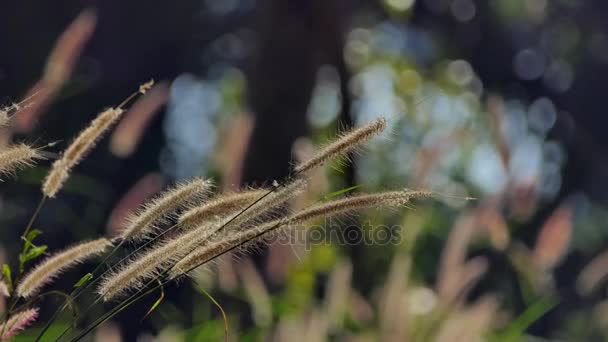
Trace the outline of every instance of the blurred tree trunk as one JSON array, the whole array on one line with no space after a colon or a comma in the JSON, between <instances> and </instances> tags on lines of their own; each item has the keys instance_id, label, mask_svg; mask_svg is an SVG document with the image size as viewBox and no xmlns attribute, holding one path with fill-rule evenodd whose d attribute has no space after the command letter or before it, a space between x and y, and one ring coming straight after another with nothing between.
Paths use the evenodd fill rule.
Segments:
<instances>
[{"instance_id":1,"label":"blurred tree trunk","mask_svg":"<svg viewBox=\"0 0 608 342\"><path fill-rule=\"evenodd\" d=\"M260 0L256 9L257 31L259 44L248 68L247 75L250 87L248 97L255 119L255 125L245 160L242 183L247 183L277 180L287 175L291 165L291 149L294 142L298 137L306 135L307 131L306 115L316 78L316 73L320 65L325 63L334 65L340 73L343 95L343 103L349 104L346 84L349 76L342 57L344 28L346 15L341 6L341 2L319 0L300 2L273 0ZM343 109L343 117L349 117L347 104Z\"/></svg>"},{"instance_id":2,"label":"blurred tree trunk","mask_svg":"<svg viewBox=\"0 0 608 342\"><path fill-rule=\"evenodd\" d=\"M292 166L292 146L296 139L307 134L307 111L315 84L317 71L322 64L330 64L336 68L340 77L342 97L341 126L350 126L350 101L347 84L350 76L343 58L344 33L348 16L341 0L284 1L280 0L259 0L256 6L256 29L258 36L258 45L247 71L249 89L248 98L255 120L254 127L244 162L242 184L270 183L274 180L281 180L289 174ZM261 270L266 256L254 260ZM353 172L350 168L347 174L349 183L353 181Z\"/></svg>"}]
</instances>

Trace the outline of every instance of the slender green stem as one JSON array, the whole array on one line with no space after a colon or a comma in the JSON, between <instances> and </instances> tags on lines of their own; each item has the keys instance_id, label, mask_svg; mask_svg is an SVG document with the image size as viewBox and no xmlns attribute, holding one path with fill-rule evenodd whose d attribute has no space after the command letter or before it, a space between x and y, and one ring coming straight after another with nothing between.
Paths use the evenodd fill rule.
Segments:
<instances>
[{"instance_id":1,"label":"slender green stem","mask_svg":"<svg viewBox=\"0 0 608 342\"><path fill-rule=\"evenodd\" d=\"M15 293L14 290L20 278L21 274L21 266L19 271L13 282L13 289L9 303L10 303L9 307L4 313L0 322L7 320L18 302L19 298ZM38 204L27 225L22 236L23 240L27 236L40 212L45 202L47 197L43 194L42 197ZM0 328L0 336L4 335L4 331L6 326L4 323L1 330ZM23 245L25 246L26 241Z\"/></svg>"},{"instance_id":2,"label":"slender green stem","mask_svg":"<svg viewBox=\"0 0 608 342\"><path fill-rule=\"evenodd\" d=\"M126 299L119 304L99 319L94 322L82 332L69 341L74 342L85 336L99 325L107 321L127 307L163 286L174 280L172 279L168 279L160 283L146 292L140 293L150 286L153 282L157 281L168 273L173 268L174 264L157 277L147 283L139 290L130 297ZM231 251L241 245L235 245L229 249L218 254L192 267L183 273L185 274L201 266L206 263L215 259ZM56 342L75 324L73 322L56 340ZM254 237L243 242L244 243L253 240L265 233L260 233ZM275 229L282 225L278 224L270 230ZM95 305L100 300L98 299L91 305ZM134 296L138 297L133 298Z\"/></svg>"},{"instance_id":3,"label":"slender green stem","mask_svg":"<svg viewBox=\"0 0 608 342\"><path fill-rule=\"evenodd\" d=\"M81 339L98 326L103 323L110 319L123 310L132 304L138 301L148 295L152 293L162 286L161 283L155 287L145 292L140 294L136 297L132 299L128 299L124 301L119 305L114 308L91 324L91 325L81 332L75 337L69 340L72 342L77 341ZM66 333L64 332L62 336Z\"/></svg>"},{"instance_id":4,"label":"slender green stem","mask_svg":"<svg viewBox=\"0 0 608 342\"><path fill-rule=\"evenodd\" d=\"M69 295L64 302L61 307L56 310L39 333L35 340L37 342L41 339L48 330L53 322L58 317L60 313L64 311L70 303L70 301L74 301L92 284L97 280L95 279L92 281L87 283L85 286L74 289ZM124 239L101 261L91 273L94 275L118 250L124 243Z\"/></svg>"},{"instance_id":5,"label":"slender green stem","mask_svg":"<svg viewBox=\"0 0 608 342\"><path fill-rule=\"evenodd\" d=\"M225 341L228 342L228 335L229 331L228 326L228 321L227 316L223 308L215 298L207 291L203 288L198 289L205 294L220 311L223 318L224 323L225 337Z\"/></svg>"},{"instance_id":6,"label":"slender green stem","mask_svg":"<svg viewBox=\"0 0 608 342\"><path fill-rule=\"evenodd\" d=\"M22 237L24 240L31 229L35 221L45 202L47 197L43 195L36 208L33 215L32 216L29 221L27 226L22 235Z\"/></svg>"},{"instance_id":7,"label":"slender green stem","mask_svg":"<svg viewBox=\"0 0 608 342\"><path fill-rule=\"evenodd\" d=\"M147 291L142 293L147 288L153 283L164 277L173 267L196 249L196 246L173 264L173 265L143 286L128 298L123 301L107 313L87 327L75 337L69 341L77 341L88 334L100 324L106 321L125 308L172 280L173 279L168 279L158 285ZM269 231L265 231L255 235L239 244L233 246L228 249L193 267L184 273L187 273L207 262L229 252L247 242L255 239L267 233ZM222 229L228 225L239 216L270 194L279 188L285 185L285 182L275 187L248 206L221 226L218 231ZM60 338L75 325L75 321L66 328L66 329L59 338ZM295 179L302 171L298 171L286 180ZM282 224L278 224L270 229L273 230L283 225ZM99 298L90 306L88 310L99 301L100 295Z\"/></svg>"},{"instance_id":8,"label":"slender green stem","mask_svg":"<svg viewBox=\"0 0 608 342\"><path fill-rule=\"evenodd\" d=\"M144 297L147 292L143 295L138 295L146 288L166 275L177 263L183 259L182 257L170 267L158 276L147 283L139 290L115 307L110 313L124 305L125 307L132 304L131 298L136 296L135 301ZM228 225L238 217L244 213L256 204L275 191L286 184L282 183L271 189L266 193L241 211L221 226L220 229L222 229ZM74 341L85 336L98 325L104 322L112 317L108 317L104 320L98 320L85 330L84 334L79 334L77 338L71 341ZM75 325L75 320L63 332L60 338ZM149 290L153 291L159 287L171 281L170 279ZM88 312L99 300L102 297L100 296L84 313ZM194 251L192 248L184 257Z\"/></svg>"},{"instance_id":9,"label":"slender green stem","mask_svg":"<svg viewBox=\"0 0 608 342\"><path fill-rule=\"evenodd\" d=\"M85 286L76 294L74 296L73 301L89 287L94 284L115 266L120 264L147 246L177 227L177 224L175 224L152 239L151 239L121 259L98 276L94 277L94 279ZM51 324L66 307L65 304L56 311L46 324L42 331L39 334L35 342L40 341L45 332L49 329ZM94 274L112 255L114 255L117 251L126 241L122 240L102 262L90 273ZM88 313L96 303L98 303L101 297L98 297L96 301L87 308L83 313L84 314ZM63 336L71 327L68 327L59 337ZM73 293L80 289L80 288L73 291Z\"/></svg>"}]
</instances>

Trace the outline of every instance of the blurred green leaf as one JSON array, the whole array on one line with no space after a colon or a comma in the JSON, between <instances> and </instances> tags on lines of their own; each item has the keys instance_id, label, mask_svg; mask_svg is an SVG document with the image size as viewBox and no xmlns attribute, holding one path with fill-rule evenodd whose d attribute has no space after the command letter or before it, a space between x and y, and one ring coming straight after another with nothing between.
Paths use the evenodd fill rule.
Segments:
<instances>
[{"instance_id":1,"label":"blurred green leaf","mask_svg":"<svg viewBox=\"0 0 608 342\"><path fill-rule=\"evenodd\" d=\"M511 341L520 340L524 333L533 323L537 321L557 305L559 304L559 300L552 297L545 297L539 299L533 304L528 307L523 313L514 320L497 336L496 340L501 341Z\"/></svg>"},{"instance_id":2,"label":"blurred green leaf","mask_svg":"<svg viewBox=\"0 0 608 342\"><path fill-rule=\"evenodd\" d=\"M213 296L203 288L199 286L199 289L204 295L208 297L215 306L220 310L222 317L224 321L225 339L227 342L228 340L228 320L224 310L222 306L217 302Z\"/></svg>"},{"instance_id":3,"label":"blurred green leaf","mask_svg":"<svg viewBox=\"0 0 608 342\"><path fill-rule=\"evenodd\" d=\"M82 285L94 277L93 276L91 273L87 273L72 287L77 288L82 286Z\"/></svg>"},{"instance_id":4,"label":"blurred green leaf","mask_svg":"<svg viewBox=\"0 0 608 342\"><path fill-rule=\"evenodd\" d=\"M160 304L164 298L164 287L162 286L160 286L160 290L161 292L159 297L147 312L142 318L141 321L145 320L145 318L149 316Z\"/></svg>"},{"instance_id":5,"label":"blurred green leaf","mask_svg":"<svg viewBox=\"0 0 608 342\"><path fill-rule=\"evenodd\" d=\"M353 186L330 193L325 195L324 198L325 199L330 199L341 195L359 188L363 185L362 184L358 184L358 185Z\"/></svg>"},{"instance_id":6,"label":"blurred green leaf","mask_svg":"<svg viewBox=\"0 0 608 342\"><path fill-rule=\"evenodd\" d=\"M8 285L12 287L12 278L10 266L7 264L3 264L2 269L2 273L4 277L8 283Z\"/></svg>"}]
</instances>

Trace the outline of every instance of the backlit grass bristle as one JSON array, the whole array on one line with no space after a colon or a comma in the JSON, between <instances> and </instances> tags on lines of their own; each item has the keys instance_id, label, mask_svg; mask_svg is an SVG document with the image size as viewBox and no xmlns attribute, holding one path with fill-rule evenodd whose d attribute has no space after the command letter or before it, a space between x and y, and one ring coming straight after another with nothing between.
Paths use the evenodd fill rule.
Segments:
<instances>
[{"instance_id":1,"label":"backlit grass bristle","mask_svg":"<svg viewBox=\"0 0 608 342\"><path fill-rule=\"evenodd\" d=\"M162 242L145 252L140 254L117 270L103 277L97 291L100 296L106 301L111 300L130 291L139 289L145 285L145 281L153 279L177 262L199 245L203 243L223 225L219 222L214 224L202 226L184 233L173 239Z\"/></svg>"},{"instance_id":2,"label":"backlit grass bristle","mask_svg":"<svg viewBox=\"0 0 608 342\"><path fill-rule=\"evenodd\" d=\"M29 97L18 103L14 103L10 105L6 106L0 108L0 126L5 126L11 121L11 117L24 108L28 107L28 102L31 101L31 97Z\"/></svg>"},{"instance_id":3,"label":"backlit grass bristle","mask_svg":"<svg viewBox=\"0 0 608 342\"><path fill-rule=\"evenodd\" d=\"M405 205L414 198L423 198L432 196L432 192L404 190L374 194L363 194L316 205L302 210L288 217L267 222L243 231L231 231L199 247L176 264L170 272L170 277L175 278L234 248L262 238L265 234L286 226L296 224L301 224L318 218L331 216L368 208L381 207L397 207Z\"/></svg>"},{"instance_id":4,"label":"backlit grass bristle","mask_svg":"<svg viewBox=\"0 0 608 342\"><path fill-rule=\"evenodd\" d=\"M139 86L139 93L143 95L144 94L145 94L154 86L155 82L152 78L151 80Z\"/></svg>"},{"instance_id":5,"label":"backlit grass bristle","mask_svg":"<svg viewBox=\"0 0 608 342\"><path fill-rule=\"evenodd\" d=\"M4 324L0 324L0 331L2 335L0 337L0 341L9 341L21 331L23 330L36 320L38 318L39 308L30 308L13 314Z\"/></svg>"},{"instance_id":6,"label":"backlit grass bristle","mask_svg":"<svg viewBox=\"0 0 608 342\"><path fill-rule=\"evenodd\" d=\"M269 190L254 189L256 190L248 190L241 192L221 194L212 199L206 203L191 209L182 214L179 219L179 226L185 228L192 228L209 221L218 219L227 215L234 213L235 211L244 209L246 206L250 205L266 194Z\"/></svg>"},{"instance_id":7,"label":"backlit grass bristle","mask_svg":"<svg viewBox=\"0 0 608 342\"><path fill-rule=\"evenodd\" d=\"M0 108L0 126L6 126L10 120L10 114L12 110L12 106L10 106L6 107Z\"/></svg>"},{"instance_id":8,"label":"backlit grass bristle","mask_svg":"<svg viewBox=\"0 0 608 342\"><path fill-rule=\"evenodd\" d=\"M61 158L54 162L51 169L44 182L42 190L45 195L50 198L54 198L67 179L72 168L79 163L82 159L93 147L102 134L110 128L113 123L117 121L124 111L121 107L117 108L111 108L104 111L95 118L88 127L84 129L72 143L64 152Z\"/></svg>"},{"instance_id":9,"label":"backlit grass bristle","mask_svg":"<svg viewBox=\"0 0 608 342\"><path fill-rule=\"evenodd\" d=\"M248 223L249 224L259 222L259 220L265 220L292 199L303 192L303 191L307 185L307 180L303 178L297 178L283 185L277 185L275 189L271 192L267 193L244 211L235 213L232 217L232 219L228 225L231 227L239 227L244 224Z\"/></svg>"},{"instance_id":10,"label":"backlit grass bristle","mask_svg":"<svg viewBox=\"0 0 608 342\"><path fill-rule=\"evenodd\" d=\"M317 205L304 209L288 218L289 223L302 223L318 217L325 217L339 214L350 211L367 208L380 207L398 207L407 204L411 199L432 197L434 193L427 191L420 191L404 190L402 191L394 191L378 193L357 195L344 198Z\"/></svg>"},{"instance_id":11,"label":"backlit grass bristle","mask_svg":"<svg viewBox=\"0 0 608 342\"><path fill-rule=\"evenodd\" d=\"M386 121L383 117L379 119L375 120L364 126L353 130L344 134L336 140L330 143L326 146L322 148L311 158L299 164L294 168L294 172L297 174L308 171L323 164L328 161L342 155L346 155L381 132L386 128Z\"/></svg>"},{"instance_id":12,"label":"backlit grass bristle","mask_svg":"<svg viewBox=\"0 0 608 342\"><path fill-rule=\"evenodd\" d=\"M43 159L43 157L38 149L32 147L25 144L17 144L1 151L0 152L0 174L10 174L21 168L32 166L37 159Z\"/></svg>"},{"instance_id":13,"label":"backlit grass bristle","mask_svg":"<svg viewBox=\"0 0 608 342\"><path fill-rule=\"evenodd\" d=\"M21 297L26 298L30 298L38 293L41 288L52 281L64 271L88 259L103 253L111 244L109 240L103 238L75 245L46 259L26 275L19 283L16 288L16 293Z\"/></svg>"},{"instance_id":14,"label":"backlit grass bristle","mask_svg":"<svg viewBox=\"0 0 608 342\"><path fill-rule=\"evenodd\" d=\"M289 200L304 188L306 181L302 179L296 179L264 197L251 207L235 216L228 216L217 222L204 223L192 230L182 234L174 239L166 241L139 256L115 272L104 277L97 293L108 301L129 291L138 289L144 286L146 280L154 279L205 242L222 228L227 228L231 231L245 223L250 222Z\"/></svg>"},{"instance_id":15,"label":"backlit grass bristle","mask_svg":"<svg viewBox=\"0 0 608 342\"><path fill-rule=\"evenodd\" d=\"M191 181L178 185L164 192L156 198L145 204L142 210L131 217L128 224L122 232L121 237L124 240L143 237L155 230L155 223L172 214L180 208L186 207L197 203L208 195L213 183L209 180L197 179Z\"/></svg>"}]
</instances>

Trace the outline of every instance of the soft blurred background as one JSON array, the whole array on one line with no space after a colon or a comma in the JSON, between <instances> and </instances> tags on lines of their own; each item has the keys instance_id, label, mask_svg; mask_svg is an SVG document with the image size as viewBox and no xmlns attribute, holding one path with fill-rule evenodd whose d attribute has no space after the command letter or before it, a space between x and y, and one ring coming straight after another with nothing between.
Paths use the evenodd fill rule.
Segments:
<instances>
[{"instance_id":1,"label":"soft blurred background","mask_svg":"<svg viewBox=\"0 0 608 342\"><path fill-rule=\"evenodd\" d=\"M116 232L126 214L169 184L195 176L215 177L221 191L251 184L264 185L288 175L290 167L343 128L358 126L380 116L387 117L390 132L376 139L348 165L331 165L316 174L305 203L346 188L373 191L405 187L436 190L437 199L414 202L412 208L388 212L371 211L339 221L340 231L367 229L381 224L400 227L399 244L314 244L310 250L299 246L271 245L246 258L226 259L189 280L165 289L166 298L151 315L139 323L157 296L132 307L98 329L94 338L100 341L138 341L223 340L224 323L217 307L197 289L210 290L227 313L231 340L316 341L513 341L599 341L608 337L608 304L604 279L608 272L607 194L608 144L605 87L608 77L608 2L597 0L241 0L125 1L61 0L50 2L23 0L0 3L0 99L4 105L31 96L33 101L14 118L14 129L3 132L2 141L25 141L40 145L57 142L49 151L58 152L102 109L119 103L151 77L158 85L138 102L77 170L59 199L46 203L36 227L46 232L40 238L54 250L83 239ZM44 163L0 184L1 258L9 261L18 253L18 237L39 199L39 185L50 163ZM48 299L42 315L47 318L59 300ZM75 271L63 284L69 287L79 275Z\"/></svg>"}]
</instances>

